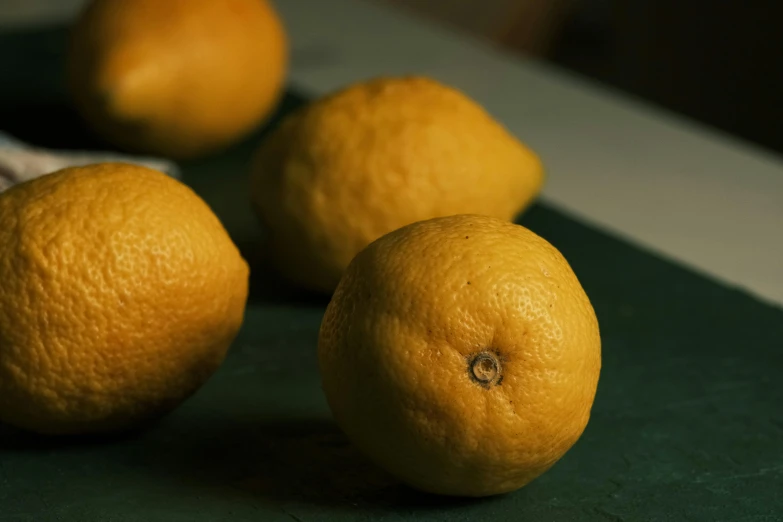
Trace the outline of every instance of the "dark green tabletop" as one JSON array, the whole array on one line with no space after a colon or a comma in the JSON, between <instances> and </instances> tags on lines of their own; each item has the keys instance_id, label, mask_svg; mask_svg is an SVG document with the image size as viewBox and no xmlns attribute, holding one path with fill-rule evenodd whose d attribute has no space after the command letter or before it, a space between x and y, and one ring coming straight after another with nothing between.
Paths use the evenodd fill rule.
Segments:
<instances>
[{"instance_id":1,"label":"dark green tabletop","mask_svg":"<svg viewBox=\"0 0 783 522\"><path fill-rule=\"evenodd\" d=\"M594 304L603 333L603 370L591 421L581 440L552 470L519 492L482 500L441 498L411 491L364 461L333 424L319 386L315 353L318 330L327 299L287 287L265 266L245 188L248 161L262 131L218 157L184 165L184 179L212 205L248 258L253 270L246 322L224 366L195 397L151 428L119 437L46 439L0 426L0 522L163 522L383 520L516 521L678 521L691 520L783 521L783 311L586 225L552 207L539 203L519 220L550 241L568 258ZM66 104L59 82L62 30L0 34L0 128L45 146L105 148L86 130ZM282 113L303 102L302 98L289 92L281 104Z\"/></svg>"}]
</instances>

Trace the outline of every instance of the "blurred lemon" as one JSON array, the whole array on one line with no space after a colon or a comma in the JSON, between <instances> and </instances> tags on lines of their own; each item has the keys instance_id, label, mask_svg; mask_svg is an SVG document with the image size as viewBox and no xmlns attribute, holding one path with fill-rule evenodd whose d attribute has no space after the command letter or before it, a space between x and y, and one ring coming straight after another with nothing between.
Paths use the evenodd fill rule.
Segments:
<instances>
[{"instance_id":1,"label":"blurred lemon","mask_svg":"<svg viewBox=\"0 0 783 522\"><path fill-rule=\"evenodd\" d=\"M279 97L283 86L287 59L287 43L281 20L266 0L94 0L87 7L73 29L68 65L70 87L77 106L91 125L107 139L124 148L178 158L196 157L223 148L247 133L269 115Z\"/></svg>"}]
</instances>

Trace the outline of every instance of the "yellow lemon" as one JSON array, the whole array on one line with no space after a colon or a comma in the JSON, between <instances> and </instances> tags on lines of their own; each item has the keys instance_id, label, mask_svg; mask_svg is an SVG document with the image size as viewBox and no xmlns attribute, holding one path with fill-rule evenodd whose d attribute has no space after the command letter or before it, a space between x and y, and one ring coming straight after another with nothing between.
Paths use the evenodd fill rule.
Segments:
<instances>
[{"instance_id":1,"label":"yellow lemon","mask_svg":"<svg viewBox=\"0 0 783 522\"><path fill-rule=\"evenodd\" d=\"M75 102L87 121L107 139L124 148L179 158L200 156L223 148L246 134L269 115L281 93L287 64L287 43L284 28L273 7L265 0L92 0L74 27L68 62L69 81Z\"/></svg>"},{"instance_id":2,"label":"yellow lemon","mask_svg":"<svg viewBox=\"0 0 783 522\"><path fill-rule=\"evenodd\" d=\"M332 292L352 257L373 240L404 225L424 219L462 213L478 213L509 220L528 205L539 192L544 178L540 159L466 95L431 79L420 77L378 78L351 86L321 99L290 116L260 147L253 170L251 196L256 211L267 228L270 252L279 269L294 282L318 291Z\"/></svg>"},{"instance_id":3,"label":"yellow lemon","mask_svg":"<svg viewBox=\"0 0 783 522\"><path fill-rule=\"evenodd\" d=\"M64 170L17 186L0 195L0 407L0 421L38 432L58 434L122 430L163 414L192 394L220 365L243 320L248 287L248 267L216 216L196 194L179 182L159 172L142 167L111 163Z\"/></svg>"},{"instance_id":4,"label":"yellow lemon","mask_svg":"<svg viewBox=\"0 0 783 522\"><path fill-rule=\"evenodd\" d=\"M592 306L569 264L551 244L525 228L493 217L461 215L415 223L381 237L355 257L337 288L320 327L319 360L323 388L336 421L354 443L376 463L415 488L446 495L481 496L503 493L520 488L546 471L572 447L586 427L596 391L601 363L599 327Z\"/></svg>"}]
</instances>

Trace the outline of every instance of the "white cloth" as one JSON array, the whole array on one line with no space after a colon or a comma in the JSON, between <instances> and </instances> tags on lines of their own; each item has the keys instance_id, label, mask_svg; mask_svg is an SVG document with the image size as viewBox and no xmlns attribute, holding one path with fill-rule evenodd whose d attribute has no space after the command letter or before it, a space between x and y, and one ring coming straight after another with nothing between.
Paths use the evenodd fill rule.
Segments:
<instances>
[{"instance_id":1,"label":"white cloth","mask_svg":"<svg viewBox=\"0 0 783 522\"><path fill-rule=\"evenodd\" d=\"M114 161L138 164L159 170L174 177L179 177L179 171L175 163L157 158L143 157L101 152L52 150L40 148L24 143L0 131L0 193L16 184L68 167L85 165L94 163Z\"/></svg>"}]
</instances>

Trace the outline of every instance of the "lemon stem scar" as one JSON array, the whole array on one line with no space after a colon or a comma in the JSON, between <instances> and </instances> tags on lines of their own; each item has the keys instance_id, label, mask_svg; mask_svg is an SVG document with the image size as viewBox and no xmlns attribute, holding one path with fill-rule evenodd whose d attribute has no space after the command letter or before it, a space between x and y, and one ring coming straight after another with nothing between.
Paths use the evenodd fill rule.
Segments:
<instances>
[{"instance_id":1,"label":"lemon stem scar","mask_svg":"<svg viewBox=\"0 0 783 522\"><path fill-rule=\"evenodd\" d=\"M501 370L502 370L501 364L497 355L491 352L483 351L472 356L469 360L468 369L468 373L472 380L487 389L491 385L499 385L502 380Z\"/></svg>"}]
</instances>

